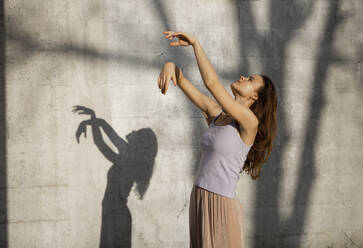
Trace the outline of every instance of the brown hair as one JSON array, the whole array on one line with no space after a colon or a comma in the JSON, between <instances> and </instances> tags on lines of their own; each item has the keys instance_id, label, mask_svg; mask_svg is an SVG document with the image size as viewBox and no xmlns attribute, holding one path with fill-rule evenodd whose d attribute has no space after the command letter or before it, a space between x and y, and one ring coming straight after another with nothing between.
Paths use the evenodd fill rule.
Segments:
<instances>
[{"instance_id":1,"label":"brown hair","mask_svg":"<svg viewBox=\"0 0 363 248\"><path fill-rule=\"evenodd\" d=\"M267 76L262 74L258 74L264 79L264 85L258 91L258 97L257 101L252 104L250 108L255 114L259 121L258 129L255 140L253 145L250 149L245 162L243 166L243 171L250 175L253 180L257 179L260 175L262 166L269 156L272 150L273 142L275 138L277 130L277 121L276 116L277 102L277 98L276 91L271 79Z\"/></svg>"}]
</instances>

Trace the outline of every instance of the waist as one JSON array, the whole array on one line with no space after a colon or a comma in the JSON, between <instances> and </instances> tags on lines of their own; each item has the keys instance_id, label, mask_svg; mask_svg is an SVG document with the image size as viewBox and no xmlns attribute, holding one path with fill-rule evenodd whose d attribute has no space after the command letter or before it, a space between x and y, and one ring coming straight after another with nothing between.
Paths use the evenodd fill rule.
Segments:
<instances>
[{"instance_id":1,"label":"waist","mask_svg":"<svg viewBox=\"0 0 363 248\"><path fill-rule=\"evenodd\" d=\"M199 190L209 191L208 192L208 193L212 193L231 198L233 198L237 195L235 193L236 185L238 184L232 183L222 184L217 182L213 182L209 180L204 180L200 177L194 181L194 187Z\"/></svg>"}]
</instances>

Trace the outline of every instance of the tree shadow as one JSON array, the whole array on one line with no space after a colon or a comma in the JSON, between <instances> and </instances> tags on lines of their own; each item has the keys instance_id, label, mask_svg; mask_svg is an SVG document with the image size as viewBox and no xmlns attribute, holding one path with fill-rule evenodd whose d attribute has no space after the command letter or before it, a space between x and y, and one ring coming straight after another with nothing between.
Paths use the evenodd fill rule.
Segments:
<instances>
[{"instance_id":1,"label":"tree shadow","mask_svg":"<svg viewBox=\"0 0 363 248\"><path fill-rule=\"evenodd\" d=\"M252 247L299 247L301 243L301 237L303 233L309 201L315 179L315 146L318 135L321 116L324 106L324 83L329 66L333 59L340 59L336 56L326 61L327 56L333 53L332 44L334 40L333 34L342 18L337 18L339 9L339 0L329 2L328 18L323 31L324 37L321 41L316 58L316 63L309 105L309 109L304 130L304 136L300 158L298 172L293 201L292 214L284 220L279 214L279 190L285 188L281 184L284 169L282 165L283 154L289 139L289 130L286 124L286 116L284 91L278 90L284 88L285 68L287 49L296 29L300 28L308 19L312 12L315 1L270 1L270 14L269 31L259 35L253 19L251 6L254 1L242 1L236 9L240 12L240 24L246 23L254 30L246 34L240 25L240 40L245 41L241 46L241 56L245 57L252 48L257 49L261 57L266 54L268 58L261 73L265 73L271 77L278 91L278 132L276 143L270 158L266 163L259 179L256 183L256 200L254 208ZM248 67L247 61L244 66Z\"/></svg>"},{"instance_id":2,"label":"tree shadow","mask_svg":"<svg viewBox=\"0 0 363 248\"><path fill-rule=\"evenodd\" d=\"M286 247L298 247L301 243L301 235L306 232L304 227L305 221L308 211L308 206L312 203L310 199L314 183L316 179L316 162L317 160L315 152L317 149L316 144L316 140L319 135L319 128L322 121L322 116L326 103L324 92L327 85L326 80L329 66L344 58L336 53L333 48L334 36L338 26L345 18L339 10L340 0L329 1L329 6L328 17L324 27L323 34L315 61L312 88L309 102L308 115L305 121L304 136L301 153L299 156L300 159L298 163L299 168L298 173L299 177L296 183L293 201L293 208L290 216L281 222L280 235L283 240L282 244ZM286 235L289 238L285 239Z\"/></svg>"},{"instance_id":3,"label":"tree shadow","mask_svg":"<svg viewBox=\"0 0 363 248\"><path fill-rule=\"evenodd\" d=\"M279 129L278 144L272 152L272 156L266 164L256 188L256 206L254 214L254 239L253 247L274 247L285 240L276 241L276 235L284 239L288 236L298 235L289 242L289 246L298 247L301 242L298 236L303 230L308 207L305 203L309 200L314 180L314 152L320 115L324 107L323 92L322 88L330 61L323 61L327 54L332 52L333 33L338 24L337 16L339 1L330 1L330 11L320 52L317 57L319 61L315 67L313 86L315 87L310 100L309 116L314 117L313 124L307 121L305 131L305 138L303 142L299 165L300 170L295 193L293 214L285 220L281 220L278 211L278 198L283 173L282 162L283 152L289 138L288 129L285 121L286 115L281 103L278 109ZM114 163L108 173L108 180L103 203L101 241L106 243L115 240L121 244L123 237L118 234L116 229L130 231L128 237L131 237L131 216L126 204L128 194L133 182L137 182L138 191L142 198L147 189L154 165L154 155L146 155L144 166L138 166L138 161L128 160L120 154L125 151L122 147L137 151L131 147L132 141L128 143L120 138L106 122L99 119L90 126L92 126L94 141L104 156ZM242 32L240 27L240 37L244 42L241 46L241 54L245 62L243 66L248 71L247 57L252 48L256 48L254 44L263 44L258 49L261 54L265 54L277 60L284 57L290 41L293 36L294 29L301 27L311 12L313 6L306 1L307 6L301 6L295 1L270 1L271 31L264 36ZM1 135L0 190L0 247L8 247L7 216L6 128L5 119L5 37L3 34L0 38L0 46L1 108ZM54 51L98 58L105 59L104 55L90 49L75 45L70 46L64 45ZM279 87L283 88L285 83L283 80L285 71L284 59L280 64L278 61L276 68L267 62L264 69L267 74L273 75L272 79ZM104 129L115 135L117 141L115 146L121 148L120 153L116 154L104 143L99 129L104 124L106 125ZM134 139L134 133L128 135L128 140L135 140L134 145L151 139L142 137L156 137L151 129L141 129L145 130ZM244 20L253 19L250 3L241 1L238 16L243 11ZM28 44L30 37L18 36L27 32L19 29L18 33L7 35L10 39ZM129 56L116 55L113 59L118 60L127 60L133 63L146 63L140 59ZM0 6L0 32L5 33L4 16L4 2ZM274 27L281 24L290 25L282 32L277 32ZM297 13L288 19L281 18L281 13ZM160 10L160 16L166 16L159 1L155 1ZM283 92L279 92L279 103L284 102L285 98ZM252 21L249 25L253 31L258 30ZM150 149L157 150L156 138ZM117 226L124 221L130 221L125 227ZM124 177L130 173L128 178L121 182L117 179ZM106 221L114 212L115 220ZM164 22L167 31L171 29L167 21ZM33 47L24 46L26 51L32 51ZM111 198L118 192L123 193L117 198ZM140 174L136 173L137 168L144 168ZM114 209L116 205L121 206L122 210ZM137 179L137 175L142 175L143 179ZM131 165L124 168L119 168L123 165ZM230 75L227 71L222 75ZM276 55L270 52L276 50ZM42 44L34 44L38 47Z\"/></svg>"},{"instance_id":4,"label":"tree shadow","mask_svg":"<svg viewBox=\"0 0 363 248\"><path fill-rule=\"evenodd\" d=\"M7 150L6 143L7 139L6 122L6 97L5 68L6 64L5 53L5 46L6 38L4 34L6 33L5 25L4 10L4 1L1 1L0 6L0 33L3 35L0 35L0 247L8 247L8 225L7 198Z\"/></svg>"},{"instance_id":5,"label":"tree shadow","mask_svg":"<svg viewBox=\"0 0 363 248\"><path fill-rule=\"evenodd\" d=\"M131 213L127 205L128 197L133 186L136 182L136 190L139 195L139 199L143 199L149 185L153 172L155 159L157 152L157 139L155 133L149 128L145 128L129 133L126 137L127 141L123 140L107 122L103 119L97 118L91 114L91 119L82 121L79 126L76 135L77 140L79 143L79 138L82 133L86 134L87 125L91 125L93 140L95 144L106 159L113 163L107 174L107 184L102 202L102 215L101 234L99 247L131 247L132 231L132 218ZM118 152L114 152L104 141L100 129L101 127L105 133L118 150ZM85 110L84 114L94 113L93 110L80 106L76 110Z\"/></svg>"}]
</instances>

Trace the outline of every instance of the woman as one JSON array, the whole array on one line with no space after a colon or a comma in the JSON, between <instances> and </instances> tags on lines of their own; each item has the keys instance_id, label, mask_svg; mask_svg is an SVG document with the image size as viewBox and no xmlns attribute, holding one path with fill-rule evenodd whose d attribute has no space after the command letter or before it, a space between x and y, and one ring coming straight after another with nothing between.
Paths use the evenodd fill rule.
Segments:
<instances>
[{"instance_id":1,"label":"woman","mask_svg":"<svg viewBox=\"0 0 363 248\"><path fill-rule=\"evenodd\" d=\"M193 103L200 108L209 126L200 139L201 157L200 162L190 198L189 221L190 247L244 247L242 216L242 207L235 193L235 188L239 179L239 174L245 171L254 181L260 174L262 165L270 155L277 128L276 119L277 98L274 86L270 78L262 74L254 74L248 77L242 76L230 85L234 98L230 95L220 82L214 69L196 38L184 32L163 32L168 40L177 37L178 41L169 43L173 46L193 46L198 65L204 84L216 100L211 99L197 90L189 80L184 77L181 69L171 62L165 63L158 79L158 85L165 96L170 80L180 87Z\"/></svg>"}]
</instances>

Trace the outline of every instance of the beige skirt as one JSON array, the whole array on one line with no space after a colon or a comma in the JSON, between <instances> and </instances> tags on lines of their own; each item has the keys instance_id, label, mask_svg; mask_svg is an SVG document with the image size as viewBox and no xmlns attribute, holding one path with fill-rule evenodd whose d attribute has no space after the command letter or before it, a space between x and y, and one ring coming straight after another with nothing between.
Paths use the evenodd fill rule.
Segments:
<instances>
[{"instance_id":1,"label":"beige skirt","mask_svg":"<svg viewBox=\"0 0 363 248\"><path fill-rule=\"evenodd\" d=\"M189 215L189 226L190 248L244 248L242 205L237 197L233 198L226 197L194 185L190 196Z\"/></svg>"}]
</instances>

